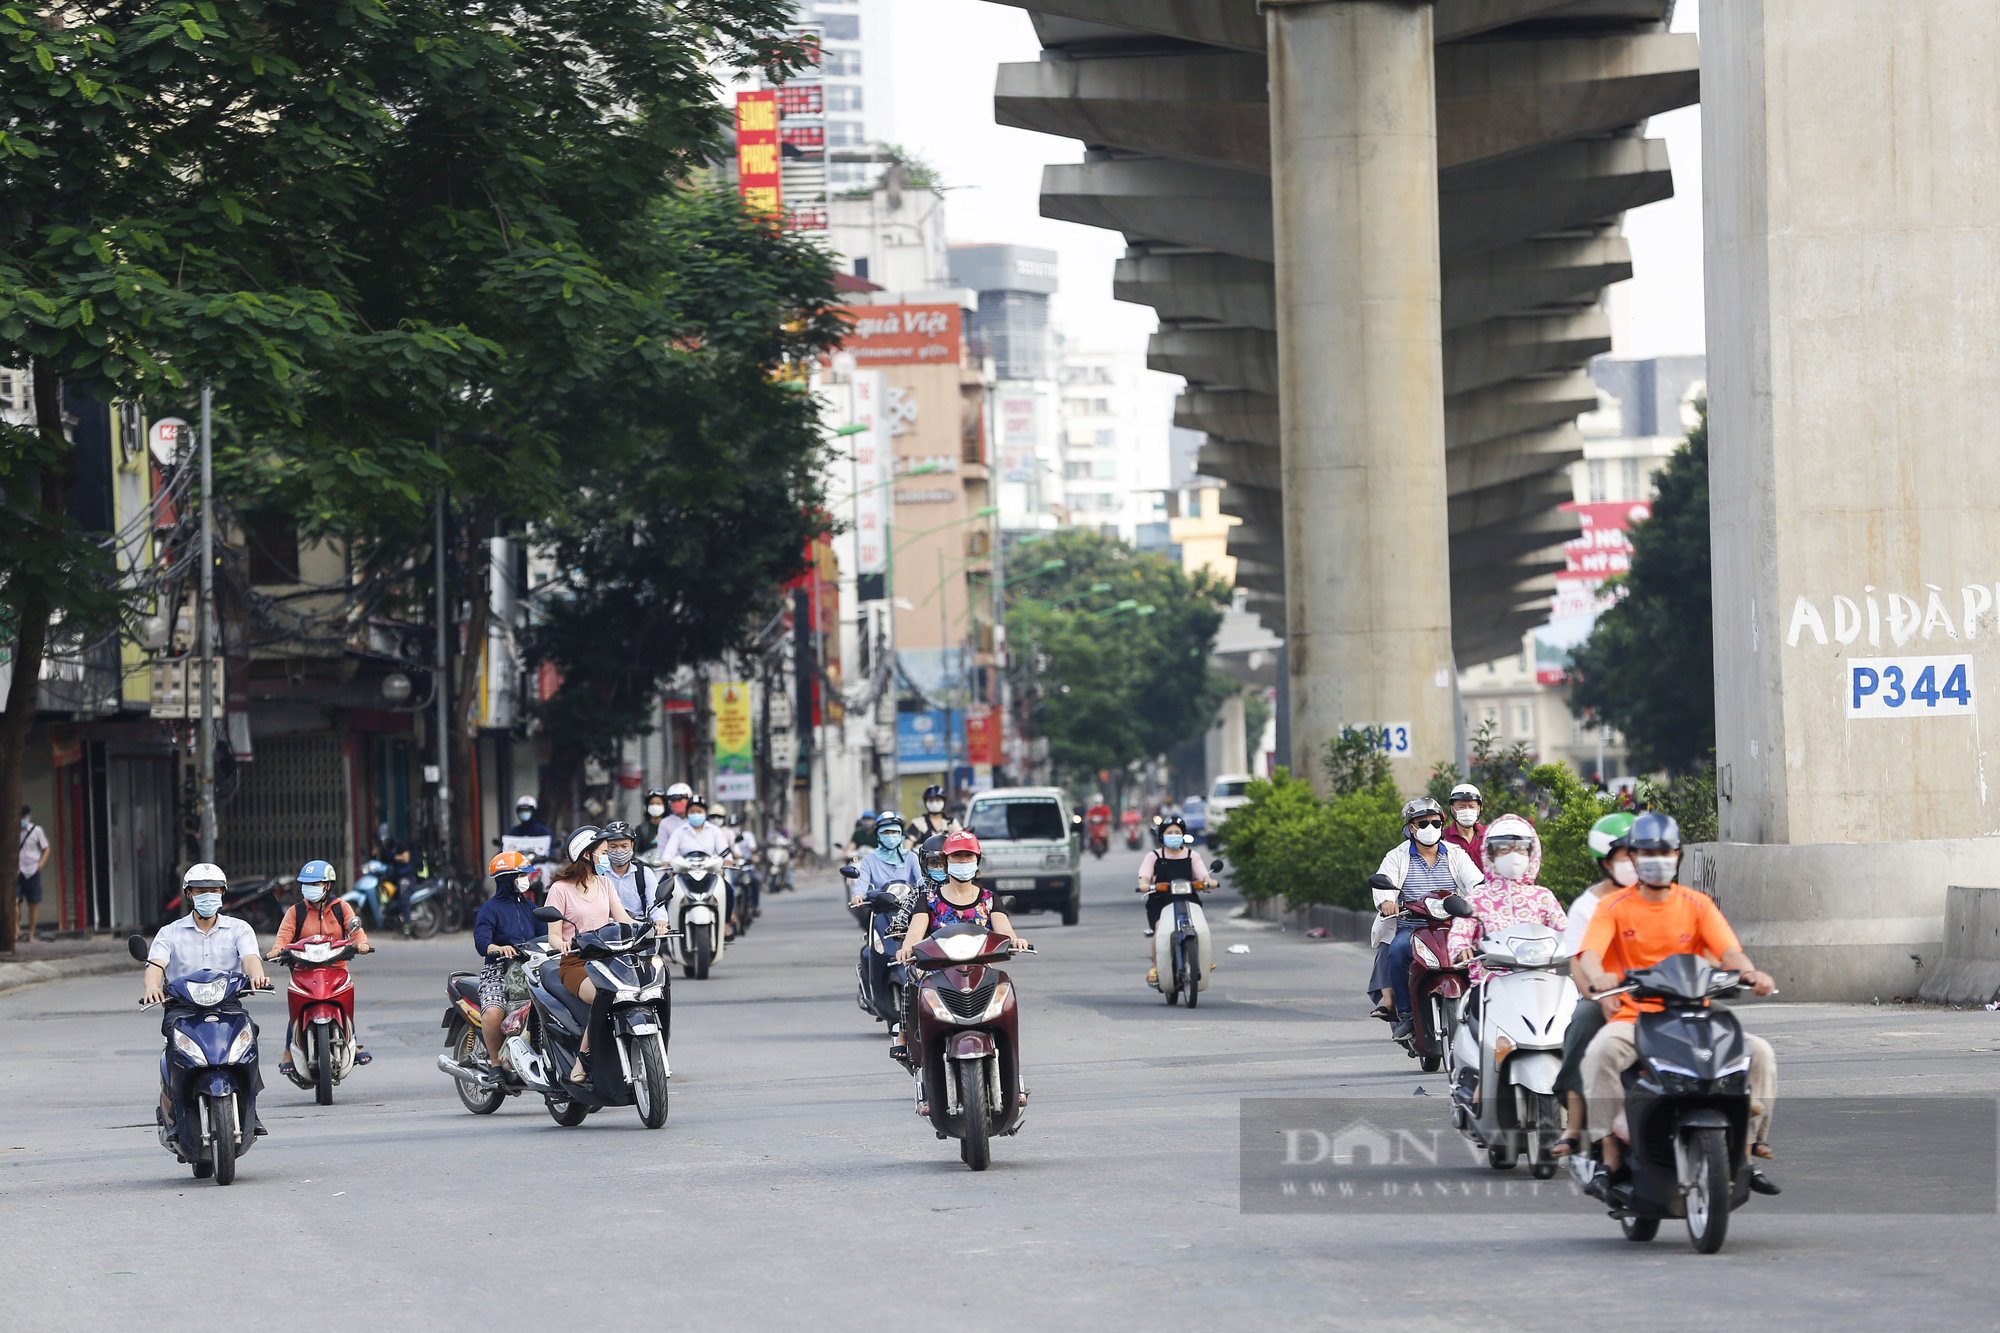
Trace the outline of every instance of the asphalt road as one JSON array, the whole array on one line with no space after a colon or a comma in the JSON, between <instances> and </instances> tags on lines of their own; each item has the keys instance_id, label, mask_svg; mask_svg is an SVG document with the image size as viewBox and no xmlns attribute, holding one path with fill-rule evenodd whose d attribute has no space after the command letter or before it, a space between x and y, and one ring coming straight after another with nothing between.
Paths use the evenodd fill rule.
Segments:
<instances>
[{"instance_id":1,"label":"asphalt road","mask_svg":"<svg viewBox=\"0 0 2000 1333\"><path fill-rule=\"evenodd\" d=\"M1224 919L1233 903L1214 904L1218 971L1197 1012L1168 1007L1145 986L1134 855L1121 850L1088 867L1083 924L1025 918L1042 956L1013 963L1034 1104L1020 1136L995 1142L992 1170L975 1175L913 1114L909 1081L852 998L857 933L827 883L767 901L763 919L705 983L676 983L671 1119L648 1133L628 1107L563 1130L526 1097L483 1119L465 1113L435 1061L446 971L474 963L469 934L384 945L357 965L364 1038L376 1055L322 1109L271 1071L264 1115L270 1129L228 1189L195 1180L158 1147L151 1126L158 1023L133 1009L139 976L75 979L0 994L0 1304L14 1328L211 1327L243 1319L468 1330L531 1317L563 1328L857 1328L938 1318L954 1328L1422 1328L1683 1322L1775 1328L1992 1327L1996 1217L1781 1211L1760 1201L1737 1213L1723 1255L1696 1257L1673 1222L1652 1245L1631 1245L1589 1200L1555 1210L1266 1216L1239 1209L1239 1099L1429 1095L1443 1123L1443 1080L1424 1077L1363 1011L1363 950ZM1764 1003L1745 1017L1778 1046L1783 1095L2000 1093L2000 1014ZM1449 1169L1469 1182L1497 1174L1466 1165Z\"/></svg>"}]
</instances>

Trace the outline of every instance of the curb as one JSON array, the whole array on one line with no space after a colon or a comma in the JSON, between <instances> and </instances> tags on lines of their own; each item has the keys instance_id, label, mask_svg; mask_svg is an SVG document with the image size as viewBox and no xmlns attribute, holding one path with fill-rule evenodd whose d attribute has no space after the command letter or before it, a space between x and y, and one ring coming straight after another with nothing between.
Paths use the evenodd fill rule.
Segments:
<instances>
[{"instance_id":1,"label":"curb","mask_svg":"<svg viewBox=\"0 0 2000 1333\"><path fill-rule=\"evenodd\" d=\"M0 963L0 993L25 986L74 977L107 974L133 969L135 965L129 957L107 954L100 954L39 962L17 963Z\"/></svg>"}]
</instances>

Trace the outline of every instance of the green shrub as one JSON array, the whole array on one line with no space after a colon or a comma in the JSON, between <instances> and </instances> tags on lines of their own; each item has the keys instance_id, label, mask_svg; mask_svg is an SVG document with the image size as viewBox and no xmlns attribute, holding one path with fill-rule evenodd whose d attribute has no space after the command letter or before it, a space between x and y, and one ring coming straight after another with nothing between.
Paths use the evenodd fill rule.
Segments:
<instances>
[{"instance_id":1,"label":"green shrub","mask_svg":"<svg viewBox=\"0 0 2000 1333\"><path fill-rule=\"evenodd\" d=\"M1719 835L1715 764L1712 752L1700 772L1690 776L1677 777L1664 784L1645 779L1639 780L1635 794L1639 806L1672 816L1680 826L1683 846L1696 842L1715 841Z\"/></svg>"},{"instance_id":2,"label":"green shrub","mask_svg":"<svg viewBox=\"0 0 2000 1333\"><path fill-rule=\"evenodd\" d=\"M1523 742L1502 750L1499 744L1497 722L1487 718L1470 741L1471 781L1482 790L1482 823L1488 823L1505 813L1517 814L1534 821L1539 815L1529 770L1529 751ZM1468 779L1455 763L1438 763L1427 782L1427 793L1448 809L1448 796L1452 787Z\"/></svg>"},{"instance_id":3,"label":"green shrub","mask_svg":"<svg viewBox=\"0 0 2000 1333\"><path fill-rule=\"evenodd\" d=\"M1620 808L1616 797L1600 796L1580 779L1564 762L1538 765L1529 776L1532 785L1546 798L1549 812L1537 825L1543 846L1543 859L1537 881L1552 891L1565 905L1602 877L1595 858L1588 847L1587 836L1594 822Z\"/></svg>"},{"instance_id":4,"label":"green shrub","mask_svg":"<svg viewBox=\"0 0 2000 1333\"><path fill-rule=\"evenodd\" d=\"M1271 780L1254 781L1246 791L1248 803L1233 810L1219 832L1220 849L1228 860L1234 886L1250 900L1281 898L1291 907L1319 904L1368 910L1373 902L1365 882L1387 850L1401 840L1401 794L1385 775L1368 787L1320 801L1306 781L1293 779L1282 766Z\"/></svg>"}]
</instances>

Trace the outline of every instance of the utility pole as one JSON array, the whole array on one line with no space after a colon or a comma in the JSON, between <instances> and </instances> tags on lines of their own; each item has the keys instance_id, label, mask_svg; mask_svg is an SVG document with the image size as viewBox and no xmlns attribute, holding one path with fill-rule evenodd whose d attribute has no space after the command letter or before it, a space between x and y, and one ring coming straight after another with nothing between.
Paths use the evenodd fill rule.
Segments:
<instances>
[{"instance_id":1,"label":"utility pole","mask_svg":"<svg viewBox=\"0 0 2000 1333\"><path fill-rule=\"evenodd\" d=\"M455 859L451 847L451 805L448 710L448 633L445 541L446 535L446 493L441 487L437 495L435 518L434 557L436 581L436 673L434 686L437 769L437 838L441 866L432 868L433 875ZM437 442L441 453L441 432Z\"/></svg>"},{"instance_id":2,"label":"utility pole","mask_svg":"<svg viewBox=\"0 0 2000 1333\"><path fill-rule=\"evenodd\" d=\"M197 608L197 634L200 648L201 704L198 732L198 797L200 861L214 863L217 831L214 790L215 781L213 696L214 668L213 637L215 622L214 597L214 525L211 414L211 388L204 380L200 400L200 481L202 494L199 545L201 564L200 592Z\"/></svg>"}]
</instances>

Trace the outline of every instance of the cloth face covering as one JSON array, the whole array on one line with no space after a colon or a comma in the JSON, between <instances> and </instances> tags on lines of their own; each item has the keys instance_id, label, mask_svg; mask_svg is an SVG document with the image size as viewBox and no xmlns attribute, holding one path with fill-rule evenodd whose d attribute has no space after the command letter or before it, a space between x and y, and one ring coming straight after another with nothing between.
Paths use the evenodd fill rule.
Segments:
<instances>
[{"instance_id":1,"label":"cloth face covering","mask_svg":"<svg viewBox=\"0 0 2000 1333\"><path fill-rule=\"evenodd\" d=\"M316 904L322 901L326 895L326 887L322 884L306 884L301 886L301 892L303 897L307 902Z\"/></svg>"},{"instance_id":2,"label":"cloth face covering","mask_svg":"<svg viewBox=\"0 0 2000 1333\"><path fill-rule=\"evenodd\" d=\"M1663 886L1672 882L1678 858L1672 855L1642 855L1637 858L1637 877L1650 886Z\"/></svg>"},{"instance_id":3,"label":"cloth face covering","mask_svg":"<svg viewBox=\"0 0 2000 1333\"><path fill-rule=\"evenodd\" d=\"M952 863L948 868L950 878L963 882L972 880L978 871L977 863Z\"/></svg>"},{"instance_id":4,"label":"cloth face covering","mask_svg":"<svg viewBox=\"0 0 2000 1333\"><path fill-rule=\"evenodd\" d=\"M1522 878L1528 870L1529 858L1526 853L1513 852L1503 854L1495 858L1493 864L1496 872L1501 878L1513 880Z\"/></svg>"},{"instance_id":5,"label":"cloth face covering","mask_svg":"<svg viewBox=\"0 0 2000 1333\"><path fill-rule=\"evenodd\" d=\"M609 854L610 863L617 867L622 868L633 859L633 851L628 848L613 849Z\"/></svg>"},{"instance_id":6,"label":"cloth face covering","mask_svg":"<svg viewBox=\"0 0 2000 1333\"><path fill-rule=\"evenodd\" d=\"M1632 862L1623 860L1610 863L1609 877L1614 885L1628 888L1637 882L1638 874L1636 867Z\"/></svg>"},{"instance_id":7,"label":"cloth face covering","mask_svg":"<svg viewBox=\"0 0 2000 1333\"><path fill-rule=\"evenodd\" d=\"M1442 837L1442 830L1437 827L1419 827L1415 831L1415 838L1417 842L1426 847L1436 845Z\"/></svg>"},{"instance_id":8,"label":"cloth face covering","mask_svg":"<svg viewBox=\"0 0 2000 1333\"><path fill-rule=\"evenodd\" d=\"M192 904L196 915L204 919L215 917L218 913L222 904L222 896L220 892L209 891L196 893L192 897Z\"/></svg>"},{"instance_id":9,"label":"cloth face covering","mask_svg":"<svg viewBox=\"0 0 2000 1333\"><path fill-rule=\"evenodd\" d=\"M705 813L701 812L696 812L688 815L687 820L690 825L698 828L704 825L707 817Z\"/></svg>"}]
</instances>

